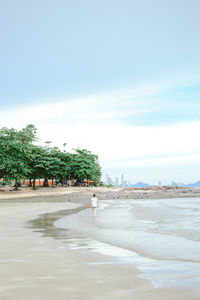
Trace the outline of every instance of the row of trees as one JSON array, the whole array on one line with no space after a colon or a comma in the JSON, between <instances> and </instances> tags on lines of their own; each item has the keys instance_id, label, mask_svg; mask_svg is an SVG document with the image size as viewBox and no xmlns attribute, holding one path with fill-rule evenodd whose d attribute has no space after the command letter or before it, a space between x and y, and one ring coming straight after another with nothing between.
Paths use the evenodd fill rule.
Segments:
<instances>
[{"instance_id":1,"label":"row of trees","mask_svg":"<svg viewBox=\"0 0 200 300\"><path fill-rule=\"evenodd\" d=\"M6 182L15 181L15 188L17 189L21 179L29 179L33 181L33 188L35 188L35 180L40 178L55 180L55 179L61 182L65 182L67 180L83 180L85 179L94 181L97 185L100 182L101 170L98 160L98 156L85 149L75 149L73 153L68 153L62 152L57 148L50 148L38 146L33 143L37 141L36 133L36 129L34 125L29 125L19 131L12 129L4 128L0 129L0 177Z\"/></svg>"}]
</instances>

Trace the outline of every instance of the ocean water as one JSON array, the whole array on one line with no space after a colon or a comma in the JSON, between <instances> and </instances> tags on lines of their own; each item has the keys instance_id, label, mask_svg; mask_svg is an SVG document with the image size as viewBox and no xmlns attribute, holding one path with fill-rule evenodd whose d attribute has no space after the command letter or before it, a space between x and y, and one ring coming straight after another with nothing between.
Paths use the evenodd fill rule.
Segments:
<instances>
[{"instance_id":1,"label":"ocean water","mask_svg":"<svg viewBox=\"0 0 200 300\"><path fill-rule=\"evenodd\" d=\"M69 229L84 236L87 236L87 244L85 239L83 245L92 251L96 251L106 255L117 258L120 263L134 264L139 268L140 272L139 276L147 278L157 287L182 287L200 290L200 198L180 198L178 199L133 200L117 200L101 201L97 212L97 216L93 217L90 209L60 219L53 224L57 227ZM71 248L80 247L81 243L76 243L74 239L71 243Z\"/></svg>"}]
</instances>

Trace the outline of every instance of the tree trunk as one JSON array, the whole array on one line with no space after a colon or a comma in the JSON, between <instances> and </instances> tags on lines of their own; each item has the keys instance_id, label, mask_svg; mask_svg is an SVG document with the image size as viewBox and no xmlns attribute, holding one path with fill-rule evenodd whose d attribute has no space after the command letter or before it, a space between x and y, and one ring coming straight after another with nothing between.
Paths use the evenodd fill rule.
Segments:
<instances>
[{"instance_id":1,"label":"tree trunk","mask_svg":"<svg viewBox=\"0 0 200 300\"><path fill-rule=\"evenodd\" d=\"M29 180L29 186L31 187L32 186L32 182L30 178Z\"/></svg>"},{"instance_id":2,"label":"tree trunk","mask_svg":"<svg viewBox=\"0 0 200 300\"><path fill-rule=\"evenodd\" d=\"M33 179L33 183L32 187L33 185L33 190L36 190L35 181L35 179Z\"/></svg>"},{"instance_id":3,"label":"tree trunk","mask_svg":"<svg viewBox=\"0 0 200 300\"><path fill-rule=\"evenodd\" d=\"M14 187L16 187L13 189L17 191L18 189L18 182L16 180L15 183Z\"/></svg>"}]
</instances>

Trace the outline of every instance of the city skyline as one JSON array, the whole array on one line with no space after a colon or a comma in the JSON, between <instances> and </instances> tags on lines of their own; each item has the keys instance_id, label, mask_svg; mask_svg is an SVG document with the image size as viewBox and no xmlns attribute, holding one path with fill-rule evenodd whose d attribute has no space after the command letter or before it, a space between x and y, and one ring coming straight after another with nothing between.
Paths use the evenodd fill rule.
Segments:
<instances>
[{"instance_id":1,"label":"city skyline","mask_svg":"<svg viewBox=\"0 0 200 300\"><path fill-rule=\"evenodd\" d=\"M161 187L167 185L162 183L163 182L159 180L157 183L153 184L149 184L149 182L144 182L140 181L132 182L127 179L125 180L123 179L127 177L123 174L119 175L121 176L121 181L119 181L119 176L114 178L107 173L105 177L105 180L102 180L103 183L108 186L123 187L145 187L156 186ZM167 184L169 186L189 187L200 187L200 180L198 180L194 182L186 182L188 183L178 182L173 180L168 184Z\"/></svg>"},{"instance_id":2,"label":"city skyline","mask_svg":"<svg viewBox=\"0 0 200 300\"><path fill-rule=\"evenodd\" d=\"M122 186L128 186L130 185L130 181L125 180L124 178L124 174L121 174L121 181L119 181L119 177L118 176L113 179L112 176L111 178L107 172L105 179L105 180L102 181L107 185L112 185L117 187L120 186L124 187Z\"/></svg>"}]
</instances>

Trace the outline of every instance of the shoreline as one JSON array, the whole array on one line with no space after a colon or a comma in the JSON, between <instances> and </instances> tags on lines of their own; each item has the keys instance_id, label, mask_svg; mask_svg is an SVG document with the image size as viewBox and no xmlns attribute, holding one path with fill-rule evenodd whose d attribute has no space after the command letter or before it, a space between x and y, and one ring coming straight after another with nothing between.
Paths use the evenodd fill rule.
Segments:
<instances>
[{"instance_id":1,"label":"shoreline","mask_svg":"<svg viewBox=\"0 0 200 300\"><path fill-rule=\"evenodd\" d=\"M140 270L142 276L151 280L156 287L168 288L169 286L191 288L200 292L199 285L199 234L199 228L196 228L196 235L192 228L199 222L199 198L177 199L162 199L150 200L146 201L140 200L123 200L103 201L97 213L97 218L93 218L90 210L80 212L75 215L62 217L53 225L61 229L65 229L82 234L85 238L85 248L115 257L121 262L136 265ZM72 240L71 247L76 248L76 245ZM84 239L78 247L82 247ZM188 232L192 230L192 235Z\"/></svg>"},{"instance_id":2,"label":"shoreline","mask_svg":"<svg viewBox=\"0 0 200 300\"><path fill-rule=\"evenodd\" d=\"M3 203L0 212L0 235L2 243L0 253L1 268L0 271L0 299L8 300L15 299L40 299L38 300L48 299L52 300L56 299L63 300L68 297L71 299L86 299L90 300L102 298L103 299L111 299L113 293L113 299L121 299L123 293L127 293L127 299L131 299L132 289L121 279L121 273L123 273L129 283L135 276L135 284L144 290L151 287L147 280L137 278L138 270L129 266L108 265L104 264L110 258L96 253L91 253L83 249L74 251L65 248L62 240L53 238L52 235L46 235L38 228L31 228L30 222L42 218L42 226L44 226L44 218L46 214L47 227L52 225L52 215L59 215L61 211L75 212L83 208L79 204L68 202L63 203L59 202L50 203L25 201L23 202L10 202ZM96 263L102 262L101 266L95 265ZM118 296L114 292L117 288Z\"/></svg>"},{"instance_id":3,"label":"shoreline","mask_svg":"<svg viewBox=\"0 0 200 300\"><path fill-rule=\"evenodd\" d=\"M0 254L1 267L0 272L0 299L5 300L17 299L28 300L37 299L41 300L48 299L52 300L56 299L60 300L68 298L72 299L89 300L105 299L105 300L126 298L131 300L134 298L138 300L160 300L177 299L175 300L199 299L199 294L195 291L182 288L154 288L150 281L143 278L138 277L140 273L136 266L130 265L120 265L114 262L114 258L84 249L72 250L66 249L65 242L59 235L63 232L57 232L57 239L52 231L52 225L56 218L67 214L74 213L88 207L88 198L95 189L91 188L83 192L69 193L67 198L65 194L48 196L9 198L0 201L1 205L0 216L0 236L2 243ZM108 194L101 190L101 198Z\"/></svg>"}]
</instances>

